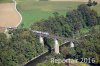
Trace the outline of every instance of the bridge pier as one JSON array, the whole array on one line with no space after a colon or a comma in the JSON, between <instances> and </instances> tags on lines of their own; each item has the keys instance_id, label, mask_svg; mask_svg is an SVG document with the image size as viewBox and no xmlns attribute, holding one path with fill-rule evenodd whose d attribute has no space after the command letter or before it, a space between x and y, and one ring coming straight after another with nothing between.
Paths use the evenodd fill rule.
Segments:
<instances>
[{"instance_id":1,"label":"bridge pier","mask_svg":"<svg viewBox=\"0 0 100 66\"><path fill-rule=\"evenodd\" d=\"M42 44L43 48L44 46L44 41L42 36L40 35L39 39L41 44Z\"/></svg>"},{"instance_id":2,"label":"bridge pier","mask_svg":"<svg viewBox=\"0 0 100 66\"><path fill-rule=\"evenodd\" d=\"M70 45L70 47L73 48L74 46L74 44L71 40Z\"/></svg>"},{"instance_id":3,"label":"bridge pier","mask_svg":"<svg viewBox=\"0 0 100 66\"><path fill-rule=\"evenodd\" d=\"M54 39L55 45L54 43L55 47L54 45L54 50L56 54L59 54L59 44L57 39L56 38Z\"/></svg>"}]
</instances>

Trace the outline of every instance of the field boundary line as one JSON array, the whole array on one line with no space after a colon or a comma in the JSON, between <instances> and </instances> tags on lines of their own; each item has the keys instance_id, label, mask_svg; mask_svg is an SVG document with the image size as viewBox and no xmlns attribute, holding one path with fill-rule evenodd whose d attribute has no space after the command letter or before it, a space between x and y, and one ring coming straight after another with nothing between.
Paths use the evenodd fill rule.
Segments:
<instances>
[{"instance_id":1,"label":"field boundary line","mask_svg":"<svg viewBox=\"0 0 100 66\"><path fill-rule=\"evenodd\" d=\"M17 2L14 0L13 1L15 5L15 9L19 16L20 16L20 20L18 24L15 26L17 27L21 24L22 20L22 15L21 14L17 9Z\"/></svg>"}]
</instances>

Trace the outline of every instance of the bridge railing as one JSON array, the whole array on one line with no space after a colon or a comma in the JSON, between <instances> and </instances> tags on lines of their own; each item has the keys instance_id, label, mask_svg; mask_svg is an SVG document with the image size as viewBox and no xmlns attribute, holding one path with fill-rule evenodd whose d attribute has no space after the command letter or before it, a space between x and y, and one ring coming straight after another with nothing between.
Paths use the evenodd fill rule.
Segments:
<instances>
[{"instance_id":1,"label":"bridge railing","mask_svg":"<svg viewBox=\"0 0 100 66\"><path fill-rule=\"evenodd\" d=\"M50 35L49 34L48 32L44 32L35 30L30 30L34 33L42 34L46 35Z\"/></svg>"}]
</instances>

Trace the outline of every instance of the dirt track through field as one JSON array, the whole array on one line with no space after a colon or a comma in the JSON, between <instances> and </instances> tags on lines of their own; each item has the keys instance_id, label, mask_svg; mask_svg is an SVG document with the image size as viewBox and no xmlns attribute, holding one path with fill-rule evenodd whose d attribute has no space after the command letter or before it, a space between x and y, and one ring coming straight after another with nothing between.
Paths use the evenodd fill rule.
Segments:
<instances>
[{"instance_id":1,"label":"dirt track through field","mask_svg":"<svg viewBox=\"0 0 100 66\"><path fill-rule=\"evenodd\" d=\"M1 4L0 5L0 27L17 27L21 19L19 14L18 13L15 8L15 6L16 8L15 3L3 3Z\"/></svg>"}]
</instances>

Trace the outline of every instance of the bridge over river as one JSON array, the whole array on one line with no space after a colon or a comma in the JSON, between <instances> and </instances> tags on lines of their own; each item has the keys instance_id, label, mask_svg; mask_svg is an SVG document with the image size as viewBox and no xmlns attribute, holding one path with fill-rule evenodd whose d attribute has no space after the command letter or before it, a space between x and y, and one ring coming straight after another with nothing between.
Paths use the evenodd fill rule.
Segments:
<instances>
[{"instance_id":1,"label":"bridge over river","mask_svg":"<svg viewBox=\"0 0 100 66\"><path fill-rule=\"evenodd\" d=\"M40 43L44 46L45 44L44 44L45 39L44 39L45 36L46 38L51 38L54 39L54 48L52 48L48 50L43 52L44 52L33 58L24 64L23 64L24 66L31 66L32 65L32 66L36 66L37 63L39 63L39 61L41 62L42 61L45 60L47 55L49 55L51 51L54 51L56 54L60 54L59 49L60 47L68 43L69 42L70 43L70 46L72 48L74 47L74 43L73 42L75 41L74 39L71 38L58 37L58 36L54 36L49 34L48 32L36 31L36 30L31 30L32 32L39 36ZM62 44L59 44L59 42L58 39L61 39L65 41ZM40 59L42 59L40 60ZM44 49L44 48L43 48ZM38 61L38 62L37 62Z\"/></svg>"},{"instance_id":2,"label":"bridge over river","mask_svg":"<svg viewBox=\"0 0 100 66\"><path fill-rule=\"evenodd\" d=\"M55 52L55 54L60 54L60 52L59 51L60 49L59 48L62 46L66 44L69 42L70 43L70 46L71 48L74 48L74 43L72 42L77 41L74 39L72 38L59 37L59 36L50 35L48 32L42 32L43 31L31 30L31 29L28 29L35 34L39 36L39 40L41 45L42 44L43 47L43 50L44 50L45 41L46 41L46 39L44 39L46 37L46 38L51 38L54 39L54 48L52 48L49 46L48 50L47 51L43 51L43 53L42 53L23 64L22 64L23 66L31 66L32 63L32 66L35 66L38 62L37 62L37 59L38 61L42 61L40 60L41 58L43 59L43 58L45 58L45 56L47 56L48 54L50 54L51 51L54 51ZM7 27L4 27L6 29L5 32L7 32L10 28L12 30L14 29L14 30L17 29L17 28L14 27L9 27L7 28ZM63 40L63 43L62 44L59 44L59 40ZM39 60L38 59L39 59Z\"/></svg>"}]
</instances>

